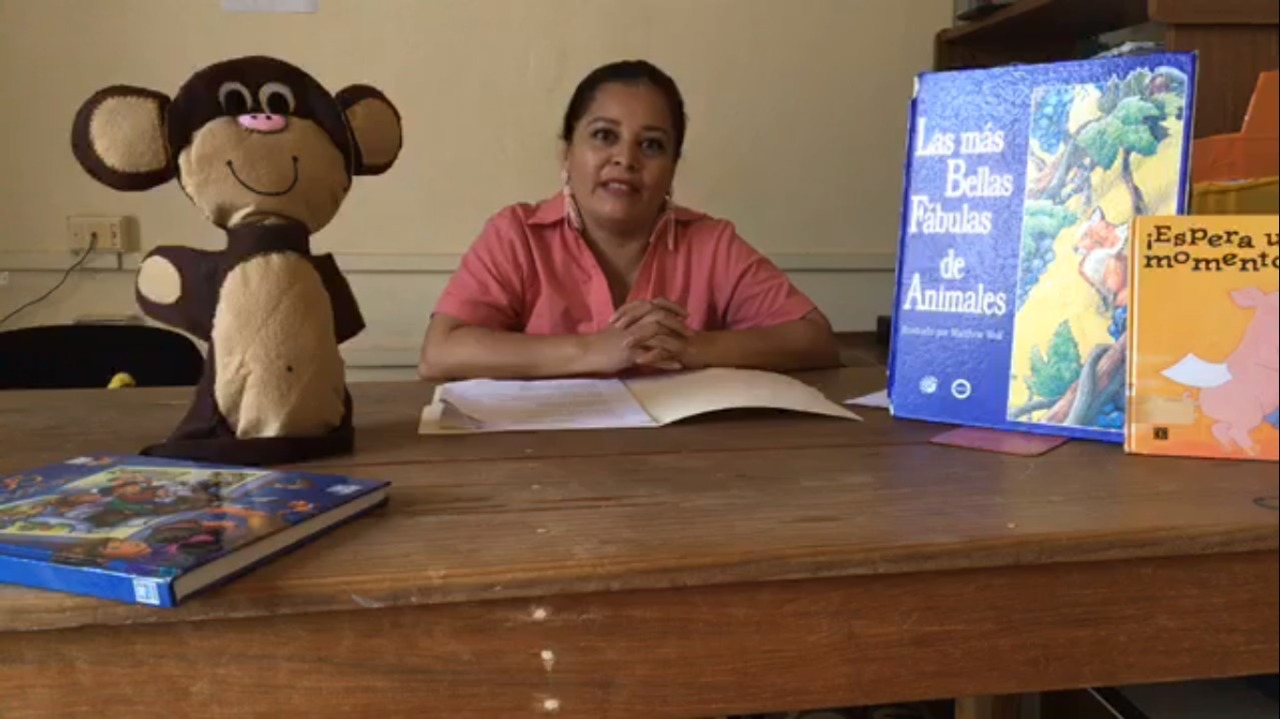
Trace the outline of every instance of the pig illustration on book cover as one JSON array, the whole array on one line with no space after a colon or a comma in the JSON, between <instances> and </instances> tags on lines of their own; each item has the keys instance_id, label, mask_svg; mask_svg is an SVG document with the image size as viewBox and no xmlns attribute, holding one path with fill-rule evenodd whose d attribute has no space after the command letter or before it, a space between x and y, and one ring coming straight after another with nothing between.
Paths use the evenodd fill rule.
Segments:
<instances>
[{"instance_id":1,"label":"pig illustration on book cover","mask_svg":"<svg viewBox=\"0 0 1280 719\"><path fill-rule=\"evenodd\" d=\"M1191 352L1161 374L1183 386L1199 391L1196 403L1201 414L1212 421L1211 432L1226 453L1240 450L1251 456L1259 454L1259 444L1255 437L1259 430L1275 432L1277 421L1277 408L1280 403L1280 306L1277 292L1265 293L1254 286L1230 292L1230 299L1239 310L1252 311L1253 316L1239 343L1222 362L1210 362Z\"/></svg>"},{"instance_id":2,"label":"pig illustration on book cover","mask_svg":"<svg viewBox=\"0 0 1280 719\"><path fill-rule=\"evenodd\" d=\"M1280 398L1280 218L1275 215L1181 215L1136 217L1130 229L1129 324L1125 448L1134 454L1268 461L1280 461L1277 409Z\"/></svg>"}]
</instances>

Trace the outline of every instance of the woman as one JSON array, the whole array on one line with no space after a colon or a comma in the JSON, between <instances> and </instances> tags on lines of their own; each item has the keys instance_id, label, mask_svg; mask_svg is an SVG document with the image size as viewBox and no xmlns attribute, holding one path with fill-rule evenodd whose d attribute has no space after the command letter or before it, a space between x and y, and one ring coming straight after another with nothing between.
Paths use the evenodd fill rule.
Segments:
<instances>
[{"instance_id":1,"label":"woman","mask_svg":"<svg viewBox=\"0 0 1280 719\"><path fill-rule=\"evenodd\" d=\"M737 235L732 224L676 205L671 200L673 177L683 149L686 125L682 96L669 76L645 61L606 64L584 78L571 97L563 122L563 192L538 204L512 204L488 220L439 299L426 333L419 365L420 376L433 380L479 377L530 378L729 366L784 371L838 365L838 349L828 320L778 269Z\"/></svg>"},{"instance_id":2,"label":"woman","mask_svg":"<svg viewBox=\"0 0 1280 719\"><path fill-rule=\"evenodd\" d=\"M796 289L781 271L737 235L732 224L673 204L671 194L674 174L683 149L686 125L682 96L670 77L646 61L626 61L601 66L582 80L572 96L563 120L564 164L562 193L536 204L515 203L490 218L444 290L427 329L418 371L425 380L477 377L528 378L730 366L783 371L839 365L839 353L830 324L809 298ZM813 717L866 717L863 709L818 713ZM923 714L900 714L891 719L910 719Z\"/></svg>"}]
</instances>

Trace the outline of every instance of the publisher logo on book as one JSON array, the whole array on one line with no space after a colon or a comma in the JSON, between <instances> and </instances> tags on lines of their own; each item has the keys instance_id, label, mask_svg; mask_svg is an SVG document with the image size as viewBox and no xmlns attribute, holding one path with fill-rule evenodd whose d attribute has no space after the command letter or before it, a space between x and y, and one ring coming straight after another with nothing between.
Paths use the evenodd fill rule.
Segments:
<instances>
[{"instance_id":1,"label":"publisher logo on book","mask_svg":"<svg viewBox=\"0 0 1280 719\"><path fill-rule=\"evenodd\" d=\"M937 377L930 375L922 378L919 384L919 388L922 394L931 395L935 393L938 389L939 381Z\"/></svg>"},{"instance_id":2,"label":"publisher logo on book","mask_svg":"<svg viewBox=\"0 0 1280 719\"><path fill-rule=\"evenodd\" d=\"M136 601L143 604L154 605L161 605L159 590L156 582L150 580L145 578L137 578L133 580L133 585Z\"/></svg>"},{"instance_id":3,"label":"publisher logo on book","mask_svg":"<svg viewBox=\"0 0 1280 719\"><path fill-rule=\"evenodd\" d=\"M1153 430L1153 436L1155 441L1167 441L1169 438L1169 431L1167 427L1155 427Z\"/></svg>"}]
</instances>

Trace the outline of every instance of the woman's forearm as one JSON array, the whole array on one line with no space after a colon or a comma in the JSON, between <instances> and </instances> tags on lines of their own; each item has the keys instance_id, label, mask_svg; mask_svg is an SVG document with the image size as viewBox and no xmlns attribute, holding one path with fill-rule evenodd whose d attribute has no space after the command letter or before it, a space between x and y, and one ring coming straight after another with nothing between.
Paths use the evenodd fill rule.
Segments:
<instances>
[{"instance_id":1,"label":"woman's forearm","mask_svg":"<svg viewBox=\"0 0 1280 719\"><path fill-rule=\"evenodd\" d=\"M833 333L824 318L814 316L766 328L715 331L699 333L690 342L690 364L696 367L732 367L776 371L781 372L833 367L840 365L839 349Z\"/></svg>"},{"instance_id":2,"label":"woman's forearm","mask_svg":"<svg viewBox=\"0 0 1280 719\"><path fill-rule=\"evenodd\" d=\"M485 328L459 325L429 329L418 366L419 376L425 380L440 381L481 377L490 378L539 378L593 373L586 340L579 336L542 336L492 330Z\"/></svg>"},{"instance_id":3,"label":"woman's forearm","mask_svg":"<svg viewBox=\"0 0 1280 719\"><path fill-rule=\"evenodd\" d=\"M616 371L626 364L625 357L616 356L619 352L599 345L600 336L584 335L543 336L501 331L466 325L447 317L436 317L428 328L418 366L419 376L428 382L482 377L489 378L527 379L604 374ZM689 339L680 359L686 368L717 367L738 367L782 372L840 366L839 350L829 324L821 314L815 314L802 319L766 328L700 332Z\"/></svg>"}]
</instances>

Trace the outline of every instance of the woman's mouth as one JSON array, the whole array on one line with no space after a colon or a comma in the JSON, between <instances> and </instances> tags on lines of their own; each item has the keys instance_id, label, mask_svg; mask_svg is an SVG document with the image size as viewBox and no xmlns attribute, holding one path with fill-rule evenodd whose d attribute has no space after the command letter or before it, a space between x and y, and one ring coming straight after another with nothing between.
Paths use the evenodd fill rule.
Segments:
<instances>
[{"instance_id":1,"label":"woman's mouth","mask_svg":"<svg viewBox=\"0 0 1280 719\"><path fill-rule=\"evenodd\" d=\"M601 182L599 188L608 194L619 197L629 197L639 194L639 188L635 185L626 181L614 180Z\"/></svg>"}]
</instances>

